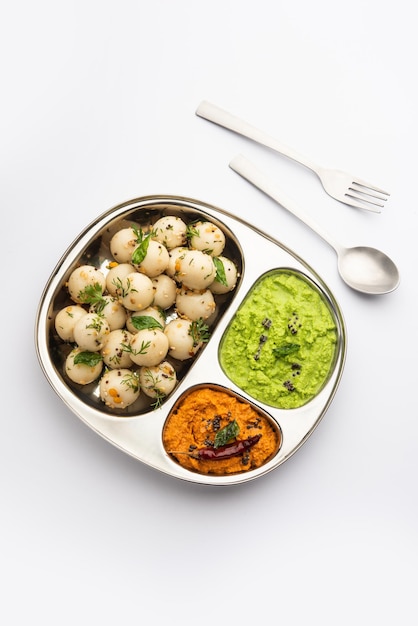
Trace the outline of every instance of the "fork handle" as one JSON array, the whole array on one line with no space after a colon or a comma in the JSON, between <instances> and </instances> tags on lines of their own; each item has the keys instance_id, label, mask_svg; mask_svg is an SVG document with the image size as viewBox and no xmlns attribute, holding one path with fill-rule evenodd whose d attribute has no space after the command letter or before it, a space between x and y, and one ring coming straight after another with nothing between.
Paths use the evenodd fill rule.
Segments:
<instances>
[{"instance_id":1,"label":"fork handle","mask_svg":"<svg viewBox=\"0 0 418 626\"><path fill-rule=\"evenodd\" d=\"M196 115L201 117L235 132L286 156L287 157L296 161L315 172L318 176L321 168L309 159L248 123L213 104L207 101L202 101L196 111Z\"/></svg>"}]
</instances>

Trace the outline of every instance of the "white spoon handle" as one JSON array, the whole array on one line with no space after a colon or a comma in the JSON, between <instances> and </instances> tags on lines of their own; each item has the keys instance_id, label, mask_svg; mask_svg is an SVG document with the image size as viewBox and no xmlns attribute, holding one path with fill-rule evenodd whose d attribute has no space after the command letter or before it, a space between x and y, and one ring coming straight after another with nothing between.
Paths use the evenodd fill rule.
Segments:
<instances>
[{"instance_id":1,"label":"white spoon handle","mask_svg":"<svg viewBox=\"0 0 418 626\"><path fill-rule=\"evenodd\" d=\"M233 170L277 202L307 225L325 241L334 248L337 253L341 250L341 246L321 227L308 215L299 208L294 201L289 198L280 190L254 165L241 154L232 159L229 165Z\"/></svg>"}]
</instances>

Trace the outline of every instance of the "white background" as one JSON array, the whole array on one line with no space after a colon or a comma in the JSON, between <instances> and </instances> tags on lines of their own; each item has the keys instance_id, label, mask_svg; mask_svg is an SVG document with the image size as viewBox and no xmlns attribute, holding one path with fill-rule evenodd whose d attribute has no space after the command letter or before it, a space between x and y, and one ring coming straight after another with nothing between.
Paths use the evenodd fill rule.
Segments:
<instances>
[{"instance_id":1,"label":"white background","mask_svg":"<svg viewBox=\"0 0 418 626\"><path fill-rule=\"evenodd\" d=\"M27 1L16 0L0 10L1 91L0 134L2 304L1 415L1 622L7 625L168 624L416 624L418 419L415 395L417 385L416 248L417 43L412 1L211 0ZM297 454L268 476L238 487L210 488L176 480L142 465L97 436L68 410L50 387L38 364L33 339L36 310L44 286L59 257L83 228L98 215L121 201L150 194L176 194L202 200L236 213L267 230L300 255L322 276L337 297L346 318L349 343L345 372L334 401L317 430ZM400 289L386 296L365 297L349 289L338 276L335 252L314 233L228 168L229 159L241 152L271 174L282 188L345 244L365 244L381 248L395 260L401 272ZM194 110L204 98L232 111L323 164L351 171L391 191L390 200L380 216L350 208L327 196L313 173L301 166L197 117Z\"/></svg>"}]
</instances>

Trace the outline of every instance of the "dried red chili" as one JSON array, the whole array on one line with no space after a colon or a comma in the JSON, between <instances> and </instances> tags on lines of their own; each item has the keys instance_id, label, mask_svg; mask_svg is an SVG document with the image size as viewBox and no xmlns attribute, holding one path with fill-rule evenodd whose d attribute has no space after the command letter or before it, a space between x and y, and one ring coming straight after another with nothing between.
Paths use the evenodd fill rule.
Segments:
<instances>
[{"instance_id":1,"label":"dried red chili","mask_svg":"<svg viewBox=\"0 0 418 626\"><path fill-rule=\"evenodd\" d=\"M211 447L207 447L196 449L193 453L189 452L184 452L172 451L171 454L186 454L192 458L199 460L221 460L243 455L248 450L254 446L261 438L261 434L257 434L257 435L241 440L230 443L218 448Z\"/></svg>"}]
</instances>

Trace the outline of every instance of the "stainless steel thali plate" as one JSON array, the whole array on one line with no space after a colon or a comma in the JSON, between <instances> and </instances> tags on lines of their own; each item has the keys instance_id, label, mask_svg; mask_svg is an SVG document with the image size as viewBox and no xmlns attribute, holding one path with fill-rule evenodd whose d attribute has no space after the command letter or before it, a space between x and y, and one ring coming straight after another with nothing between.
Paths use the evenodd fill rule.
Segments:
<instances>
[{"instance_id":1,"label":"stainless steel thali plate","mask_svg":"<svg viewBox=\"0 0 418 626\"><path fill-rule=\"evenodd\" d=\"M225 210L193 199L171 196L148 196L125 202L110 209L88 225L66 251L54 269L43 291L37 313L35 329L35 341L38 358L45 376L62 401L84 422L94 431L119 449L158 471L189 482L211 485L231 485L255 479L278 467L298 450L312 433L326 412L335 394L343 372L346 354L346 333L343 315L335 298L323 280L297 255L271 236ZM54 320L57 312L70 303L66 284L71 273L78 265L93 264L105 272L112 259L109 248L110 237L118 230L133 223L148 226L164 215L178 216L187 222L206 220L219 225L226 237L225 255L233 261L238 269L239 277L234 291L218 297L216 312L210 320L210 340L193 360L175 363L177 374L177 385L156 409L142 393L136 403L124 411L111 410L100 400L97 382L82 386L71 382L64 373L64 361L71 347L59 340L54 329ZM323 386L309 402L297 408L279 408L262 402L235 384L220 365L219 346L236 315L260 277L281 270L297 275L305 280L318 292L330 311L335 324L337 339L332 367ZM259 468L223 476L201 474L184 468L167 453L163 444L163 432L167 419L184 394L203 385L228 390L269 416L281 433L281 445L272 457Z\"/></svg>"}]
</instances>

